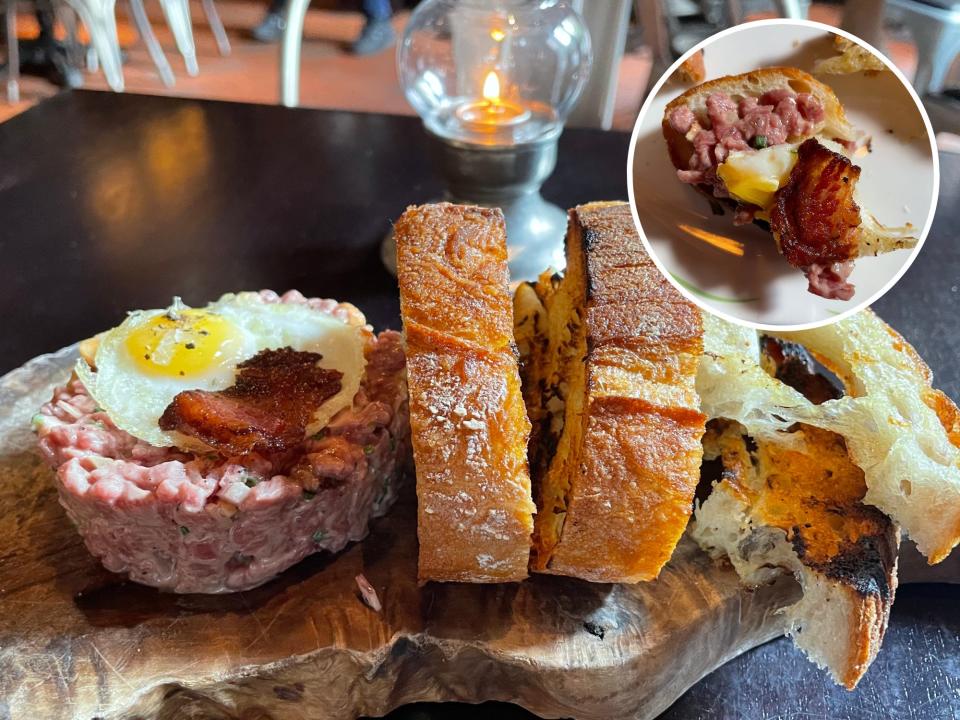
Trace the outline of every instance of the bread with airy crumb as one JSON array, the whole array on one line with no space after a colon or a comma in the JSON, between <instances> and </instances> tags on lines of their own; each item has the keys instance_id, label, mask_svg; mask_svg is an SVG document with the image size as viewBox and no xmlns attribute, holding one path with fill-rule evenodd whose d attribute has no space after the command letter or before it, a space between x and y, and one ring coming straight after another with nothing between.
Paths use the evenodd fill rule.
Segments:
<instances>
[{"instance_id":1,"label":"bread with airy crumb","mask_svg":"<svg viewBox=\"0 0 960 720\"><path fill-rule=\"evenodd\" d=\"M503 214L498 210L441 203L408 208L395 225L398 276L407 365L412 441L417 479L420 581L503 582L526 578L534 515L526 453L530 425L524 408L517 363Z\"/></svg>"},{"instance_id":2,"label":"bread with airy crumb","mask_svg":"<svg viewBox=\"0 0 960 720\"><path fill-rule=\"evenodd\" d=\"M593 203L570 210L566 246L567 269L562 277L546 273L536 285L522 286L515 297L516 335L525 354L522 367L529 412L535 424L530 456L537 508L532 566L533 571L573 576L596 582L635 582L655 578L672 553L688 521L699 473L704 422L693 385L702 346L700 312L677 293L646 255L626 203Z\"/></svg>"},{"instance_id":3,"label":"bread with airy crumb","mask_svg":"<svg viewBox=\"0 0 960 720\"><path fill-rule=\"evenodd\" d=\"M724 418L740 422L754 438L775 437L799 421L843 436L852 461L863 470L867 489L863 502L876 507L896 521L931 563L941 562L960 541L960 410L946 395L932 387L931 371L907 341L872 312L865 309L843 320L810 330L772 333L778 337L801 345L844 382L846 396L820 405L812 404L797 391L771 377L760 367L757 332L704 315L704 350L696 385L702 408L709 418Z\"/></svg>"},{"instance_id":4,"label":"bread with airy crumb","mask_svg":"<svg viewBox=\"0 0 960 720\"><path fill-rule=\"evenodd\" d=\"M868 490L864 501L879 508L899 523L931 563L941 562L960 542L960 411L951 399L932 386L932 372L914 348L895 330L868 309L839 322L816 329L777 333L778 337L800 343L843 381L849 400L850 410L832 419L836 430L845 436L853 458L866 471ZM868 416L874 427L866 425Z\"/></svg>"},{"instance_id":5,"label":"bread with airy crumb","mask_svg":"<svg viewBox=\"0 0 960 720\"><path fill-rule=\"evenodd\" d=\"M862 502L866 489L863 471L850 460L843 439L835 433L801 425L782 435L756 440L747 436L743 427L735 423L711 421L704 443L707 457L720 457L724 472L707 499L697 508L690 535L712 556L728 558L746 585L753 587L768 583L784 573L793 574L803 589L801 600L785 609L787 631L797 645L819 666L827 668L836 682L852 690L876 657L885 632L897 585L898 528L886 515Z\"/></svg>"}]
</instances>

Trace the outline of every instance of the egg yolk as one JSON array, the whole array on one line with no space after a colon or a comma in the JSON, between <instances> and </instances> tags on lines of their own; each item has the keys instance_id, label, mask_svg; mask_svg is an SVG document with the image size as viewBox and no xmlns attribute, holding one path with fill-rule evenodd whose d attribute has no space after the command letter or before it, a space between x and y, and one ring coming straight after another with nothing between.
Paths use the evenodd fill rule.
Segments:
<instances>
[{"instance_id":1,"label":"egg yolk","mask_svg":"<svg viewBox=\"0 0 960 720\"><path fill-rule=\"evenodd\" d=\"M740 201L752 204L765 210L772 206L775 194L788 177L796 161L796 151L789 145L780 145L760 150L755 153L735 152L730 154L727 160L718 166L717 173L724 183L731 196Z\"/></svg>"},{"instance_id":2,"label":"egg yolk","mask_svg":"<svg viewBox=\"0 0 960 720\"><path fill-rule=\"evenodd\" d=\"M721 165L718 169L718 175L723 179L729 193L736 198L764 209L773 203L773 196L780 186L780 178L747 174L742 174L731 168Z\"/></svg>"},{"instance_id":3,"label":"egg yolk","mask_svg":"<svg viewBox=\"0 0 960 720\"><path fill-rule=\"evenodd\" d=\"M179 309L152 317L128 334L125 340L125 347L140 370L148 374L178 378L196 376L223 364L224 359L232 356L239 347L241 337L236 327L221 315L198 309Z\"/></svg>"}]
</instances>

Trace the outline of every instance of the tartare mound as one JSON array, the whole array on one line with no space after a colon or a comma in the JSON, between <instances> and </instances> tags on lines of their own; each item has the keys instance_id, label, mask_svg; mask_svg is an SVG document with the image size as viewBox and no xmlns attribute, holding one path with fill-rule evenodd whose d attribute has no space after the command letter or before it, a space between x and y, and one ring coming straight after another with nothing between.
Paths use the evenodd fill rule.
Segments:
<instances>
[{"instance_id":1,"label":"tartare mound","mask_svg":"<svg viewBox=\"0 0 960 720\"><path fill-rule=\"evenodd\" d=\"M394 501L410 452L405 363L400 334L389 330L376 335L365 330L365 373L352 405L337 413L327 426L294 449L274 455L253 453L238 457L183 452L175 448L156 448L115 427L75 376L55 390L52 400L41 408L33 422L41 451L56 472L60 501L90 550L108 570L128 575L133 581L180 593L223 593L255 588L312 553L322 550L335 552L367 535L369 519L383 515ZM280 296L268 291L261 293L263 302L299 302L349 323L365 322L353 305L327 300L307 299L295 291Z\"/></svg>"}]
</instances>

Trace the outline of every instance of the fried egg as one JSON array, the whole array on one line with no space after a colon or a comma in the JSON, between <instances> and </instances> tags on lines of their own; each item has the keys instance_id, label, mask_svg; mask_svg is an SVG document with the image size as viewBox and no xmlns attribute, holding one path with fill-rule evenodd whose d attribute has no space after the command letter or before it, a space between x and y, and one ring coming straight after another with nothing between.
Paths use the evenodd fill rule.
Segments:
<instances>
[{"instance_id":1,"label":"fried egg","mask_svg":"<svg viewBox=\"0 0 960 720\"><path fill-rule=\"evenodd\" d=\"M784 143L753 151L739 151L731 152L725 161L718 166L717 173L724 183L731 196L736 200L754 205L765 211L772 206L775 193L786 181L797 160L797 149L800 145ZM817 137L817 141L829 149L842 154L846 154L842 146L835 142Z\"/></svg>"},{"instance_id":2,"label":"fried egg","mask_svg":"<svg viewBox=\"0 0 960 720\"><path fill-rule=\"evenodd\" d=\"M786 179L796 162L797 156L797 144L781 144L754 151L741 151L731 152L725 161L718 166L717 173L724 183L731 196L740 201L754 205L762 209L767 209L772 205L774 194Z\"/></svg>"},{"instance_id":3,"label":"fried egg","mask_svg":"<svg viewBox=\"0 0 960 720\"><path fill-rule=\"evenodd\" d=\"M118 428L151 445L201 451L207 449L199 441L175 432L161 431L158 420L177 394L187 390L219 391L233 385L238 365L263 350L285 348L320 353L319 366L342 372L341 391L317 408L306 434L318 432L338 411L351 406L365 369L363 324L348 324L328 314L297 303L267 303L255 292L228 294L203 308L186 307L177 297L167 309L132 311L122 324L100 336L92 367L82 359L77 362L76 373L94 399Z\"/></svg>"}]
</instances>

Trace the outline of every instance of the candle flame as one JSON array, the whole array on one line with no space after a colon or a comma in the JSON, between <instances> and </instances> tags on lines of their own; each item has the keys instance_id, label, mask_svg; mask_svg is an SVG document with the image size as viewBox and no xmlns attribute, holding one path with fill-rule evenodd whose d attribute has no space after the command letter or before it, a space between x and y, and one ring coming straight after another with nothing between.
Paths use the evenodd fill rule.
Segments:
<instances>
[{"instance_id":1,"label":"candle flame","mask_svg":"<svg viewBox=\"0 0 960 720\"><path fill-rule=\"evenodd\" d=\"M505 34L503 30L496 28L490 31L490 37L496 42L501 42L505 38Z\"/></svg>"},{"instance_id":2,"label":"candle flame","mask_svg":"<svg viewBox=\"0 0 960 720\"><path fill-rule=\"evenodd\" d=\"M498 101L500 97L500 82L496 72L491 70L486 76L483 84L482 95L485 100L492 102Z\"/></svg>"}]
</instances>

